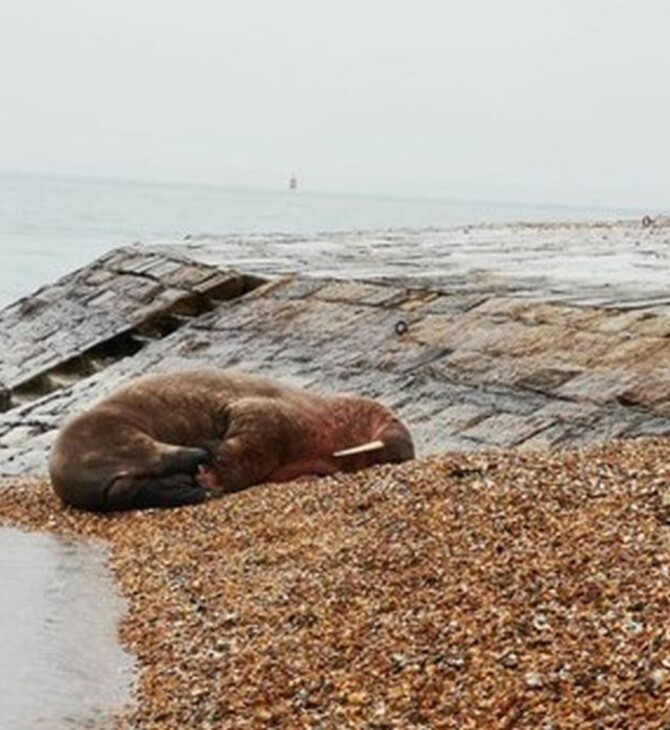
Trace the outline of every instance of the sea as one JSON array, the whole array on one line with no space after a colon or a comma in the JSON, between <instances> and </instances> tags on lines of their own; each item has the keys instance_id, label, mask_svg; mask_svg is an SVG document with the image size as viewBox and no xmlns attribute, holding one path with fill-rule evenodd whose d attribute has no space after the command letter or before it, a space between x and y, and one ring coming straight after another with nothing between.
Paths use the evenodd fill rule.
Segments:
<instances>
[{"instance_id":1,"label":"sea","mask_svg":"<svg viewBox=\"0 0 670 730\"><path fill-rule=\"evenodd\" d=\"M110 714L131 700L135 666L134 659L118 644L117 623L125 609L107 566L106 552L101 544L76 540L57 535L24 532L15 528L1 527L0 532L0 583L2 590L0 597L0 727L4 730L68 730L111 727Z\"/></svg>"},{"instance_id":2,"label":"sea","mask_svg":"<svg viewBox=\"0 0 670 730\"><path fill-rule=\"evenodd\" d=\"M482 200L458 200L422 195L421 190L410 196L318 192L303 188L250 189L201 184L126 181L0 172L0 250L3 256L0 271L0 308L89 262L112 248L137 242L178 241L191 234L297 233L404 228L448 227L481 223L609 219L639 217L646 212L629 209L506 203Z\"/></svg>"}]
</instances>

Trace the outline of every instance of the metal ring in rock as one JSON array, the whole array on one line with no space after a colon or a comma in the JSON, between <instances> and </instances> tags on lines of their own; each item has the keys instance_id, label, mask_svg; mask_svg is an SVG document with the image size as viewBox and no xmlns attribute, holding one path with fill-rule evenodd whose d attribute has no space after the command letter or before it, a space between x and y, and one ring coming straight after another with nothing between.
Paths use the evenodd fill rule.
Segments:
<instances>
[{"instance_id":1,"label":"metal ring in rock","mask_svg":"<svg viewBox=\"0 0 670 730\"><path fill-rule=\"evenodd\" d=\"M398 336L402 336L408 332L409 326L407 322L403 320L399 320L394 326L395 332Z\"/></svg>"}]
</instances>

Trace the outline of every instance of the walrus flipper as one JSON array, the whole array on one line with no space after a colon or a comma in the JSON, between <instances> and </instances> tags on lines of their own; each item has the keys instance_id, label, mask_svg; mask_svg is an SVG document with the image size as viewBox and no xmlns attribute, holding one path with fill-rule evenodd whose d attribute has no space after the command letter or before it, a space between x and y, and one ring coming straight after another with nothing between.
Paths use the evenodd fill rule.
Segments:
<instances>
[{"instance_id":1,"label":"walrus flipper","mask_svg":"<svg viewBox=\"0 0 670 730\"><path fill-rule=\"evenodd\" d=\"M158 450L159 455L154 471L143 474L133 473L119 474L104 492L104 510L110 511L159 507L173 507L204 502L209 495L206 488L196 478L199 468L210 461L211 455L205 448L192 448L161 444Z\"/></svg>"},{"instance_id":2,"label":"walrus flipper","mask_svg":"<svg viewBox=\"0 0 670 730\"><path fill-rule=\"evenodd\" d=\"M105 494L104 511L111 511L160 507L167 508L200 503L206 500L208 496L207 490L197 483L193 475L189 474L175 474L167 476L136 477L128 476L116 478Z\"/></svg>"},{"instance_id":3,"label":"walrus flipper","mask_svg":"<svg viewBox=\"0 0 670 730\"><path fill-rule=\"evenodd\" d=\"M211 467L216 475L214 481L218 486L216 493L227 493L237 491L259 483L279 466L286 450L286 440L290 440L291 426L289 415L285 406L274 397L244 397L230 405L227 410L228 428L212 463Z\"/></svg>"},{"instance_id":4,"label":"walrus flipper","mask_svg":"<svg viewBox=\"0 0 670 730\"><path fill-rule=\"evenodd\" d=\"M197 483L192 475L183 474L171 475L173 476L142 479L136 497L136 504L138 508L166 507L174 507L200 503L206 500L208 496L207 491Z\"/></svg>"},{"instance_id":5,"label":"walrus flipper","mask_svg":"<svg viewBox=\"0 0 670 730\"><path fill-rule=\"evenodd\" d=\"M215 454L219 443L213 443L201 448L195 447L186 447L164 444L160 444L157 462L157 475L166 477L185 474L195 475L200 467L211 461Z\"/></svg>"}]
</instances>

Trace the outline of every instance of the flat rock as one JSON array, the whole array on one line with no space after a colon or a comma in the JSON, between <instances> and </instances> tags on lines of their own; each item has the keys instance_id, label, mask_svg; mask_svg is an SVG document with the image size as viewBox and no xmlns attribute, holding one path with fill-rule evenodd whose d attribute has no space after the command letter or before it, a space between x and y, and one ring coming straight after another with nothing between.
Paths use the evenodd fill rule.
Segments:
<instances>
[{"instance_id":1,"label":"flat rock","mask_svg":"<svg viewBox=\"0 0 670 730\"><path fill-rule=\"evenodd\" d=\"M190 239L187 244L162 244L121 248L0 311L0 407L0 475L45 471L47 453L59 423L129 377L150 372L189 368L233 366L266 374L321 391L354 391L380 399L398 410L412 428L420 455L496 447L549 448L580 445L608 438L670 433L670 274L667 264L670 234L666 227L632 223L485 227L434 231L325 234L308 237L262 236Z\"/></svg>"}]
</instances>

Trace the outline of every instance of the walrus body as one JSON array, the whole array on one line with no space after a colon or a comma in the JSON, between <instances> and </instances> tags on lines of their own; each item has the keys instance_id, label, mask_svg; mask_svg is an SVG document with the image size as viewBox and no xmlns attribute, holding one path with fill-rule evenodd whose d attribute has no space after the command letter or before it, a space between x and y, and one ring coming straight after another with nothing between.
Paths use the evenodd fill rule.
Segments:
<instances>
[{"instance_id":1,"label":"walrus body","mask_svg":"<svg viewBox=\"0 0 670 730\"><path fill-rule=\"evenodd\" d=\"M324 475L342 471L354 471L377 463L398 462L413 458L414 452L410 433L389 409L374 401L356 396L323 396L283 385L269 379L225 370L175 373L138 378L64 425L52 449L49 466L52 486L63 501L80 509L106 511L152 507L168 507L200 502L211 496L239 490L264 481L284 481L308 474ZM368 444L369 448L355 449L359 444Z\"/></svg>"}]
</instances>

